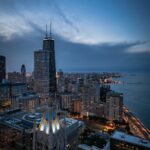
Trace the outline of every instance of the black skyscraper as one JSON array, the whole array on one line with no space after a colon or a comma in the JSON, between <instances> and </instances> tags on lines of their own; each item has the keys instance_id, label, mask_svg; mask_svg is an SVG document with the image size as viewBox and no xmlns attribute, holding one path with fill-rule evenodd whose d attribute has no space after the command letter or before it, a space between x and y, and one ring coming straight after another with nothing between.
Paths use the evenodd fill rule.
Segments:
<instances>
[{"instance_id":1,"label":"black skyscraper","mask_svg":"<svg viewBox=\"0 0 150 150\"><path fill-rule=\"evenodd\" d=\"M6 58L4 56L0 56L0 84L4 78L5 80L6 72Z\"/></svg>"},{"instance_id":2,"label":"black skyscraper","mask_svg":"<svg viewBox=\"0 0 150 150\"><path fill-rule=\"evenodd\" d=\"M53 40L51 33L50 36L47 36L47 32L46 35L44 39L43 40L43 49L38 51L35 51L34 54L34 72L35 86L35 90L39 93L44 96L52 95L56 95L55 94L57 90L56 83L56 74L55 57L55 53L54 38Z\"/></svg>"},{"instance_id":3,"label":"black skyscraper","mask_svg":"<svg viewBox=\"0 0 150 150\"><path fill-rule=\"evenodd\" d=\"M54 40L50 34L50 37L45 37L43 40L43 49L44 51L48 51L49 53L48 52L49 56L49 68L48 66L49 72L49 90L50 94L52 94L56 93L56 88L57 90L56 85L56 72L55 57L55 51Z\"/></svg>"}]
</instances>

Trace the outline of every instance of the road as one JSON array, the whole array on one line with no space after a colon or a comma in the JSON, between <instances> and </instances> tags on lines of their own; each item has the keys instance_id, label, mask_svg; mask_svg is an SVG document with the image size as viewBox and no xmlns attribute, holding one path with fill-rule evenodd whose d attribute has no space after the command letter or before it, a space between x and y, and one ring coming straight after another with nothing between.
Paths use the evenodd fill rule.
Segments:
<instances>
[{"instance_id":1,"label":"road","mask_svg":"<svg viewBox=\"0 0 150 150\"><path fill-rule=\"evenodd\" d=\"M125 121L129 123L130 129L133 134L142 138L146 139L150 139L150 130L145 127L142 122L129 111L127 107L124 106L123 111L123 117Z\"/></svg>"}]
</instances>

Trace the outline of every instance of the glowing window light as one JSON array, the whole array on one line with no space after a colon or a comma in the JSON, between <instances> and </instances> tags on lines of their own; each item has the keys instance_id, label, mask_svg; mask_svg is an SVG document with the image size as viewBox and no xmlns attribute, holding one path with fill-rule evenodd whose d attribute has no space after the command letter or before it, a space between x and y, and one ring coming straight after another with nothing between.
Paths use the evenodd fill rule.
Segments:
<instances>
[{"instance_id":1,"label":"glowing window light","mask_svg":"<svg viewBox=\"0 0 150 150\"><path fill-rule=\"evenodd\" d=\"M46 134L49 134L49 125L47 125L46 128Z\"/></svg>"},{"instance_id":2,"label":"glowing window light","mask_svg":"<svg viewBox=\"0 0 150 150\"><path fill-rule=\"evenodd\" d=\"M56 129L54 123L52 123L52 130L54 134L56 131Z\"/></svg>"},{"instance_id":3,"label":"glowing window light","mask_svg":"<svg viewBox=\"0 0 150 150\"><path fill-rule=\"evenodd\" d=\"M57 120L56 125L57 130L61 129L60 128L60 125L59 124Z\"/></svg>"},{"instance_id":4,"label":"glowing window light","mask_svg":"<svg viewBox=\"0 0 150 150\"><path fill-rule=\"evenodd\" d=\"M87 118L89 116L89 112L87 112Z\"/></svg>"},{"instance_id":5,"label":"glowing window light","mask_svg":"<svg viewBox=\"0 0 150 150\"><path fill-rule=\"evenodd\" d=\"M44 131L44 124L42 123L40 127L40 131Z\"/></svg>"}]
</instances>

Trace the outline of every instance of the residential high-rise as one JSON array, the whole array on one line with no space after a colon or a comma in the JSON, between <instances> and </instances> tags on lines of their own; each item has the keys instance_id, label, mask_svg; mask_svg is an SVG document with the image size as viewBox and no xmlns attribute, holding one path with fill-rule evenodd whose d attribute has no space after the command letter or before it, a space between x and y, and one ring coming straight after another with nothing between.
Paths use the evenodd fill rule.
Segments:
<instances>
[{"instance_id":1,"label":"residential high-rise","mask_svg":"<svg viewBox=\"0 0 150 150\"><path fill-rule=\"evenodd\" d=\"M22 95L22 94L27 92L27 85L24 83L1 83L0 86L0 111L2 110L3 112L3 110L7 111L6 110L11 108L9 107L14 107L12 108L16 109L15 101L14 101L16 97ZM26 100L23 100L25 104L26 104ZM19 104L19 102L17 99L17 103Z\"/></svg>"},{"instance_id":2,"label":"residential high-rise","mask_svg":"<svg viewBox=\"0 0 150 150\"><path fill-rule=\"evenodd\" d=\"M107 94L110 90L110 85L102 85L100 88L100 98L101 102L106 102L106 96Z\"/></svg>"},{"instance_id":3,"label":"residential high-rise","mask_svg":"<svg viewBox=\"0 0 150 150\"><path fill-rule=\"evenodd\" d=\"M0 56L0 84L4 78L5 80L6 72L6 58L4 56Z\"/></svg>"},{"instance_id":4,"label":"residential high-rise","mask_svg":"<svg viewBox=\"0 0 150 150\"><path fill-rule=\"evenodd\" d=\"M113 91L109 91L106 96L106 102L105 115L106 119L107 119L111 121L115 120L120 121L122 121L123 107L123 95L122 93L118 93Z\"/></svg>"},{"instance_id":5,"label":"residential high-rise","mask_svg":"<svg viewBox=\"0 0 150 150\"><path fill-rule=\"evenodd\" d=\"M55 59L55 55L54 38L53 40L51 33L50 36L47 36L47 32L46 35L44 39L43 40L43 49L34 52L34 72L35 90L42 96L48 96L55 95L56 91L57 91L56 84L56 72Z\"/></svg>"}]
</instances>

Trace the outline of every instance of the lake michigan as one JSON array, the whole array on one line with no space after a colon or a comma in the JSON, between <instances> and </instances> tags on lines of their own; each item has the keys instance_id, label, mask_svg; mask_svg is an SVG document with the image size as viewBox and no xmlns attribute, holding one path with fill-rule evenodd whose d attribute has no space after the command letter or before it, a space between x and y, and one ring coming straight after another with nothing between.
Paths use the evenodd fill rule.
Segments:
<instances>
[{"instance_id":1,"label":"lake michigan","mask_svg":"<svg viewBox=\"0 0 150 150\"><path fill-rule=\"evenodd\" d=\"M126 105L133 114L141 120L146 127L150 129L150 73L125 73L124 72L123 77L115 79L116 80L118 80L124 82L124 84L119 84L111 85L111 88L116 91L118 92L122 92L124 95L124 105Z\"/></svg>"}]
</instances>

